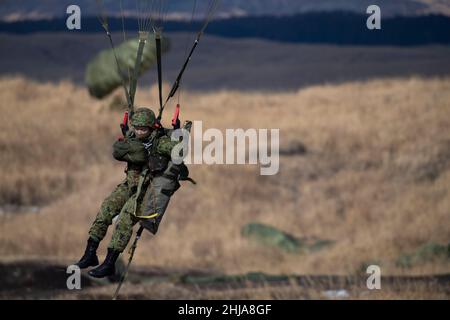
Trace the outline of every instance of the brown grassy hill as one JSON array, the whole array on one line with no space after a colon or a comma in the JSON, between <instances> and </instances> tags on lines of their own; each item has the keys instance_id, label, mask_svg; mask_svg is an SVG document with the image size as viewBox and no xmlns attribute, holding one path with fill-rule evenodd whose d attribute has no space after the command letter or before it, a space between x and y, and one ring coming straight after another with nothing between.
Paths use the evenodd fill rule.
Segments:
<instances>
[{"instance_id":1,"label":"brown grassy hill","mask_svg":"<svg viewBox=\"0 0 450 320\"><path fill-rule=\"evenodd\" d=\"M408 252L429 241L448 243L450 239L450 78L432 79L408 78L312 87L292 93L269 94L260 92L223 91L205 94L184 93L182 97L183 119L204 120L203 128L280 128L282 153L279 175L261 177L257 166L190 165L192 176L199 182L196 187L186 183L175 195L156 237L145 234L135 257L135 265L148 266L210 269L228 273L262 271L270 273L327 274L355 274L366 263L377 261L387 274L449 273L449 261L431 261L404 270L394 263L401 253ZM85 90L70 83L40 84L21 78L2 78L0 88L0 111L4 120L0 143L1 184L0 197L2 204L41 205L40 213L16 214L0 213L0 253L4 259L44 256L74 262L83 251L88 228L102 200L123 177L123 165L115 163L110 155L110 146L119 132L120 113L109 109L110 100L100 102L90 98ZM247 241L239 234L242 225L253 221L271 224L295 235L331 239L337 241L334 247L313 254L291 255ZM137 102L146 105L156 101L157 90L153 87L150 92L140 92ZM289 154L288 150L302 143L306 148L306 154ZM107 240L99 252L104 253Z\"/></svg>"}]
</instances>

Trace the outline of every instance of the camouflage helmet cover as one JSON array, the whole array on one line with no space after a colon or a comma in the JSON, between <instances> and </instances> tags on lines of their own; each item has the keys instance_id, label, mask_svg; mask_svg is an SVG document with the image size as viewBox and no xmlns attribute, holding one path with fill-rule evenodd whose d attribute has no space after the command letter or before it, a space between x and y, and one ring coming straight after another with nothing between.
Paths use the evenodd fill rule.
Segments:
<instances>
[{"instance_id":1,"label":"camouflage helmet cover","mask_svg":"<svg viewBox=\"0 0 450 320\"><path fill-rule=\"evenodd\" d=\"M133 114L131 118L131 125L134 127L140 126L145 127L153 127L155 124L156 117L154 113L151 109L147 108L138 108Z\"/></svg>"}]
</instances>

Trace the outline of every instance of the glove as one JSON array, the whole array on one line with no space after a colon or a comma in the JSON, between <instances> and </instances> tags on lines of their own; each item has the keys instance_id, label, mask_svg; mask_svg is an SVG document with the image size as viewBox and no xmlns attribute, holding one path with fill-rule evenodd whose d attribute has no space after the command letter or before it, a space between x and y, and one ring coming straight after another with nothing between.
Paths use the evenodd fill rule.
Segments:
<instances>
[{"instance_id":1,"label":"glove","mask_svg":"<svg viewBox=\"0 0 450 320\"><path fill-rule=\"evenodd\" d=\"M124 140L117 140L113 145L113 156L116 160L121 161L127 161L124 159L127 154L129 150L129 145L128 141Z\"/></svg>"},{"instance_id":2,"label":"glove","mask_svg":"<svg viewBox=\"0 0 450 320\"><path fill-rule=\"evenodd\" d=\"M137 164L145 164L148 160L148 153L143 143L140 141L136 139L132 139L128 141L128 154L127 154L129 162Z\"/></svg>"}]
</instances>

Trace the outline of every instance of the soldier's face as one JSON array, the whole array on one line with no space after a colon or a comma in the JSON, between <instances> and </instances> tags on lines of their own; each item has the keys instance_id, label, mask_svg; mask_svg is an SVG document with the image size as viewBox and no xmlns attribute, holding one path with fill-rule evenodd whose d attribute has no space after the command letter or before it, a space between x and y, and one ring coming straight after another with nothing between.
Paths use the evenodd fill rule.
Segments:
<instances>
[{"instance_id":1,"label":"soldier's face","mask_svg":"<svg viewBox=\"0 0 450 320\"><path fill-rule=\"evenodd\" d=\"M144 138L150 135L151 131L151 128L147 127L142 127L139 126L135 127L135 133L138 138Z\"/></svg>"}]
</instances>

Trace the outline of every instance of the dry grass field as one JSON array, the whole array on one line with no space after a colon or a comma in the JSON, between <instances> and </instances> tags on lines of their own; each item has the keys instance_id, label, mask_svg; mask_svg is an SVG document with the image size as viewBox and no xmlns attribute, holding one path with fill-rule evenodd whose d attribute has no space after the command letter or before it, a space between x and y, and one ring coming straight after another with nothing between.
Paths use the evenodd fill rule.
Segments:
<instances>
[{"instance_id":1,"label":"dry grass field","mask_svg":"<svg viewBox=\"0 0 450 320\"><path fill-rule=\"evenodd\" d=\"M175 194L156 236L145 234L136 253L134 266L197 268L232 274L259 271L273 274L291 273L351 275L360 273L365 264L375 262L381 265L383 274L410 275L450 273L449 260L432 260L407 269L398 267L395 262L400 254L410 252L430 241L447 244L450 238L450 78L424 79L414 77L309 87L292 93L220 91L206 94L182 92L182 119L203 120L203 128L280 128L281 157L279 175L260 176L258 166L190 165L192 177L199 182L196 186L187 183ZM120 112L109 108L113 96L101 102L90 98L86 89L64 81L57 84L35 82L19 77L3 77L0 81L0 110L2 117L2 132L0 136L0 202L2 206L0 217L0 253L2 260L31 259L44 257L67 263L76 261L84 249L88 229L103 199L123 177L123 164L115 163L110 154L112 141L119 135ZM300 255L285 253L250 242L239 234L241 227L250 222L260 222L272 225L296 236L324 238L336 241L334 246L316 253ZM352 298L449 298L449 292L436 292L428 288L413 290L404 287L401 291L384 292L376 296L356 295ZM293 287L283 292L268 288L242 292L238 298L297 298L299 289ZM157 89L138 91L137 103L147 105L157 102ZM214 294L198 293L201 298L235 297L236 293L219 292ZM306 147L306 153L288 154L300 144ZM39 212L25 213L30 206L39 206ZM99 252L103 256L108 240L104 240ZM138 289L144 294L158 284ZM321 296L313 292L306 297L317 298ZM166 114L167 121L172 111L171 105Z\"/></svg>"}]
</instances>

